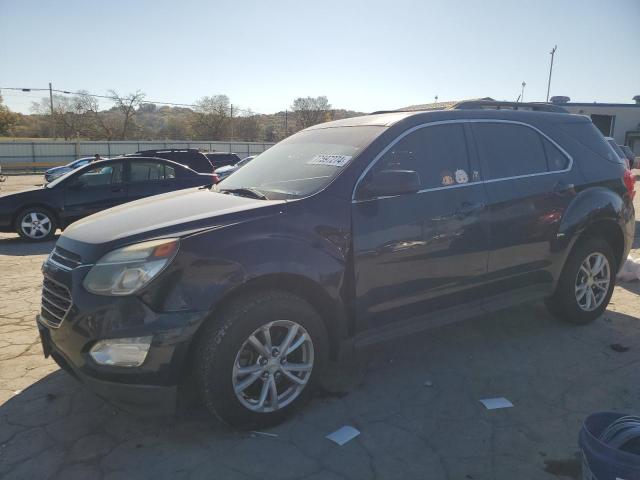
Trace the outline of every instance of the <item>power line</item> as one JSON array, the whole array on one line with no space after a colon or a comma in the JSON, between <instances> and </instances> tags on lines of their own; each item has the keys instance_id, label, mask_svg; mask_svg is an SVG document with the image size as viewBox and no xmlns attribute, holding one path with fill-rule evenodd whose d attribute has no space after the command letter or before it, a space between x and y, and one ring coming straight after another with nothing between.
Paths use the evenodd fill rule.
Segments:
<instances>
[{"instance_id":1,"label":"power line","mask_svg":"<svg viewBox=\"0 0 640 480\"><path fill-rule=\"evenodd\" d=\"M53 92L71 95L84 96L111 100L114 101L119 99L117 97L106 95L91 94L91 93L82 91L76 92L66 90L54 89L50 89ZM149 103L179 107L200 108L200 106L196 104L191 104L170 102L150 100L143 100L145 101L140 103ZM0 90L8 90L24 92L49 91L49 88L14 87L0 87ZM264 114L248 109L239 108L235 105L229 105L228 109L237 113L242 112L252 115L264 115Z\"/></svg>"}]
</instances>

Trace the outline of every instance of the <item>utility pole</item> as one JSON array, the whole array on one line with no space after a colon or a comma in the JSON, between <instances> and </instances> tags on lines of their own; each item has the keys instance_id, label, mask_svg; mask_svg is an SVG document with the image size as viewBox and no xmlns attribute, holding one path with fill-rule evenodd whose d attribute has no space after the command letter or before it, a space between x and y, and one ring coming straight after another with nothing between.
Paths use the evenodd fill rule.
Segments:
<instances>
[{"instance_id":1,"label":"utility pole","mask_svg":"<svg viewBox=\"0 0 640 480\"><path fill-rule=\"evenodd\" d=\"M231 136L231 140L235 139L234 138L234 133L233 114L233 104L230 104L230 124Z\"/></svg>"},{"instance_id":2,"label":"utility pole","mask_svg":"<svg viewBox=\"0 0 640 480\"><path fill-rule=\"evenodd\" d=\"M49 83L50 104L51 124L51 134L56 140L55 125L54 109L53 104L52 84L50 81Z\"/></svg>"},{"instance_id":3,"label":"utility pole","mask_svg":"<svg viewBox=\"0 0 640 480\"><path fill-rule=\"evenodd\" d=\"M550 101L549 100L550 86L551 81L552 73L554 58L555 53L557 49L557 45L555 45L553 49L552 49L550 53L551 57L549 74L548 83L547 93L546 98L546 102Z\"/></svg>"},{"instance_id":4,"label":"utility pole","mask_svg":"<svg viewBox=\"0 0 640 480\"><path fill-rule=\"evenodd\" d=\"M520 101L523 102L524 100L524 91L526 84L526 83L524 80L521 85L522 85L522 88L520 97Z\"/></svg>"}]
</instances>

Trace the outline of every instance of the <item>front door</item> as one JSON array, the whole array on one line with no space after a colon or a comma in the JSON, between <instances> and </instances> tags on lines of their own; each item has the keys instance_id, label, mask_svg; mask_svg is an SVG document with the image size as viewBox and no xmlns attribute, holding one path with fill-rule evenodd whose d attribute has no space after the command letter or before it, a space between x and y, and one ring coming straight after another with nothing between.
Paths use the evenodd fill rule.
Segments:
<instances>
[{"instance_id":1,"label":"front door","mask_svg":"<svg viewBox=\"0 0 640 480\"><path fill-rule=\"evenodd\" d=\"M420 316L429 312L467 302L480 301L482 297L482 282L487 270L488 244L488 229L486 223L486 197L478 168L469 154L467 140L469 133L465 123L453 123L425 125L405 135L390 146L369 171L358 187L352 207L354 262L357 316L362 330ZM420 174L422 189L416 193L388 197L368 198L365 193L367 180L378 171L386 169L414 170Z\"/></svg>"},{"instance_id":2,"label":"front door","mask_svg":"<svg viewBox=\"0 0 640 480\"><path fill-rule=\"evenodd\" d=\"M112 162L94 167L87 167L70 178L65 183L65 193L64 218L67 225L83 217L123 203L127 201L127 193L123 181L123 162Z\"/></svg>"}]
</instances>

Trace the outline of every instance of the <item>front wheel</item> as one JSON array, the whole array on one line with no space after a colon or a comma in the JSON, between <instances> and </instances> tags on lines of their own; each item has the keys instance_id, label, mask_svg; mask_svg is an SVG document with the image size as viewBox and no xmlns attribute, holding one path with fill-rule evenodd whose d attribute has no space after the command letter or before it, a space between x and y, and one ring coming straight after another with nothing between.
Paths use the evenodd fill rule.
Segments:
<instances>
[{"instance_id":1,"label":"front wheel","mask_svg":"<svg viewBox=\"0 0 640 480\"><path fill-rule=\"evenodd\" d=\"M16 217L15 228L20 237L29 241L44 241L51 240L54 236L57 229L57 224L55 216L47 209L40 207L31 207L20 212Z\"/></svg>"},{"instance_id":2,"label":"front wheel","mask_svg":"<svg viewBox=\"0 0 640 480\"><path fill-rule=\"evenodd\" d=\"M305 402L326 364L328 348L327 334L320 316L307 302L296 296L281 291L268 291L253 294L237 299L222 314L219 320L207 325L201 335L195 354L196 383L204 404L214 414L225 423L242 428L259 428L279 423L295 408Z\"/></svg>"},{"instance_id":3,"label":"front wheel","mask_svg":"<svg viewBox=\"0 0 640 480\"><path fill-rule=\"evenodd\" d=\"M594 320L604 312L608 305L615 285L616 261L610 244L603 239L595 237L589 237L579 241L568 258L553 296L547 301L547 305L552 313L564 320L578 324L587 324Z\"/></svg>"}]
</instances>

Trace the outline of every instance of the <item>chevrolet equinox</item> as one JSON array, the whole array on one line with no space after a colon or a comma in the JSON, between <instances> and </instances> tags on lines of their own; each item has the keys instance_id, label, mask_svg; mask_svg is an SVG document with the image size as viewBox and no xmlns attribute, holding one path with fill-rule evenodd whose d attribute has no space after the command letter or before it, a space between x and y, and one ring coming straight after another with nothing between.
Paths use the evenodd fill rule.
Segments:
<instances>
[{"instance_id":1,"label":"chevrolet equinox","mask_svg":"<svg viewBox=\"0 0 640 480\"><path fill-rule=\"evenodd\" d=\"M275 145L220 184L167 193L112 208L80 220L67 228L43 266L42 310L37 320L45 353L99 395L126 409L151 413L173 412L184 389L193 388L209 411L228 424L246 428L275 424L308 397L328 363L349 349L529 301L544 300L553 315L576 324L586 324L604 312L612 294L616 274L631 247L635 221L633 203L635 180L588 118L565 113L481 108L455 108L441 111L380 113L312 126Z\"/></svg>"}]
</instances>

